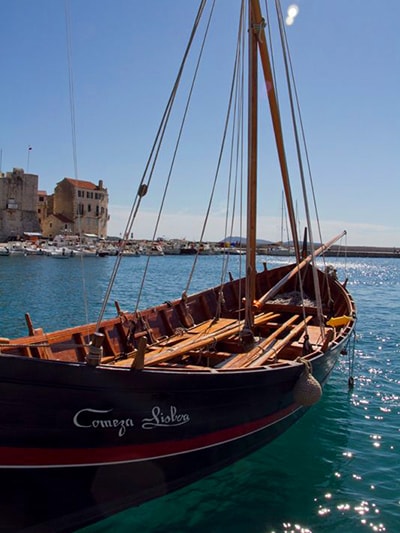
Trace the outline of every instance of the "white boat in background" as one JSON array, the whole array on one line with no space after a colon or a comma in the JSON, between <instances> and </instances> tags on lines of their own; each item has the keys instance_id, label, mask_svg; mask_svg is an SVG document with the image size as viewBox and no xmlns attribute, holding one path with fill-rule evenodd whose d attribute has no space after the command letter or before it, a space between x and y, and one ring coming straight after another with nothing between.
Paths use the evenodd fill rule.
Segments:
<instances>
[{"instance_id":1,"label":"white boat in background","mask_svg":"<svg viewBox=\"0 0 400 533\"><path fill-rule=\"evenodd\" d=\"M40 246L34 244L32 245L27 245L25 249L25 255L30 256L44 255L44 251L43 250Z\"/></svg>"},{"instance_id":2,"label":"white boat in background","mask_svg":"<svg viewBox=\"0 0 400 533\"><path fill-rule=\"evenodd\" d=\"M67 259L73 257L74 257L74 253L73 249L65 248L56 248L52 250L46 255L48 255L53 258L60 259Z\"/></svg>"},{"instance_id":3,"label":"white boat in background","mask_svg":"<svg viewBox=\"0 0 400 533\"><path fill-rule=\"evenodd\" d=\"M82 246L77 246L73 248L73 256L76 257L98 257L98 255L97 250L95 246L88 247Z\"/></svg>"},{"instance_id":4,"label":"white boat in background","mask_svg":"<svg viewBox=\"0 0 400 533\"><path fill-rule=\"evenodd\" d=\"M140 257L141 255L140 251L138 249L134 250L129 250L129 249L127 250L123 250L121 253L122 256L125 257Z\"/></svg>"},{"instance_id":5,"label":"white boat in background","mask_svg":"<svg viewBox=\"0 0 400 533\"><path fill-rule=\"evenodd\" d=\"M26 255L26 244L23 242L19 242L15 241L17 242L8 243L8 246L10 255Z\"/></svg>"},{"instance_id":6,"label":"white boat in background","mask_svg":"<svg viewBox=\"0 0 400 533\"><path fill-rule=\"evenodd\" d=\"M156 243L152 243L144 246L143 247L143 255L152 256L163 256L164 252L163 248L160 244Z\"/></svg>"},{"instance_id":7,"label":"white boat in background","mask_svg":"<svg viewBox=\"0 0 400 533\"><path fill-rule=\"evenodd\" d=\"M181 252L182 240L178 239L172 239L167 241L163 241L163 245L164 254L167 255L180 255Z\"/></svg>"}]
</instances>

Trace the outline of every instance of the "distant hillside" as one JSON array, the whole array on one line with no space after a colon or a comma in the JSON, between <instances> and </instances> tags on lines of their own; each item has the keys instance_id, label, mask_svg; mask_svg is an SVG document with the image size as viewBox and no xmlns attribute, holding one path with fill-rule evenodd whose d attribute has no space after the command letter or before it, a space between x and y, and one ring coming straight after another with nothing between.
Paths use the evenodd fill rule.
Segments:
<instances>
[{"instance_id":1,"label":"distant hillside","mask_svg":"<svg viewBox=\"0 0 400 533\"><path fill-rule=\"evenodd\" d=\"M241 246L246 246L247 240L246 238L237 236L229 236L224 238L217 242L228 242L232 245ZM265 246L269 245L274 244L273 241L270 241L261 239L257 239L256 241L256 245L259 246Z\"/></svg>"}]
</instances>

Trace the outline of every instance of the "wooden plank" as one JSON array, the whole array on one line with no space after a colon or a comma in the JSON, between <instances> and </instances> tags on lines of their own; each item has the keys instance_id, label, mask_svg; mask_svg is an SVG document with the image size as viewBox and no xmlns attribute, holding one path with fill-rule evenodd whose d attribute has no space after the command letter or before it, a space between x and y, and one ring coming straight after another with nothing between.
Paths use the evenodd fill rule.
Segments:
<instances>
[{"instance_id":1,"label":"wooden plank","mask_svg":"<svg viewBox=\"0 0 400 533\"><path fill-rule=\"evenodd\" d=\"M317 308L314 306L306 306L287 303L281 303L273 301L268 301L263 307L264 312L270 311L283 313L300 314L310 315L317 316Z\"/></svg>"},{"instance_id":2,"label":"wooden plank","mask_svg":"<svg viewBox=\"0 0 400 533\"><path fill-rule=\"evenodd\" d=\"M180 348L184 345L185 347L184 352L189 351L192 342L204 334L210 335L222 328L230 327L239 322L235 319L229 319L223 318L216 321L213 319L207 320L191 328L175 334L159 342L147 346L147 352L145 356L145 364L148 364L148 361L155 356L168 353L169 357L176 357L177 351L171 352ZM130 366L130 362L125 359L114 363L117 366Z\"/></svg>"},{"instance_id":3,"label":"wooden plank","mask_svg":"<svg viewBox=\"0 0 400 533\"><path fill-rule=\"evenodd\" d=\"M195 326L194 326L189 329L185 329L170 336L165 339L156 342L149 346L148 349L152 355L159 353L166 348L170 348L185 341L192 340L197 335L212 333L221 329L221 328L228 327L238 322L236 319L230 319L222 318L215 322L213 318Z\"/></svg>"},{"instance_id":4,"label":"wooden plank","mask_svg":"<svg viewBox=\"0 0 400 533\"><path fill-rule=\"evenodd\" d=\"M324 351L332 340L334 336L334 329L330 327L324 327L324 335L322 332L320 326L308 326L307 331L304 332L298 340L292 343L293 347L302 348L305 338L306 333L308 334L310 343L314 349L320 349Z\"/></svg>"},{"instance_id":5,"label":"wooden plank","mask_svg":"<svg viewBox=\"0 0 400 533\"><path fill-rule=\"evenodd\" d=\"M42 345L34 348L32 345L31 350L37 351L37 354L40 359L52 359L53 354L50 346ZM37 328L33 331L34 336L45 336L44 332L42 328Z\"/></svg>"},{"instance_id":6,"label":"wooden plank","mask_svg":"<svg viewBox=\"0 0 400 533\"><path fill-rule=\"evenodd\" d=\"M305 339L305 335L307 334L309 338L309 342L313 345L319 345L323 343L324 337L322 336L321 327L319 326L313 326L309 325L307 329L302 335L297 342L298 344L302 346Z\"/></svg>"},{"instance_id":7,"label":"wooden plank","mask_svg":"<svg viewBox=\"0 0 400 533\"><path fill-rule=\"evenodd\" d=\"M268 359L273 357L275 359L280 351L295 337L305 328L305 324L307 324L314 317L307 316L302 322L293 328L288 335L287 335L282 339L278 340L272 348L259 357L249 365L247 365L251 367L260 366L267 362Z\"/></svg>"},{"instance_id":8,"label":"wooden plank","mask_svg":"<svg viewBox=\"0 0 400 533\"><path fill-rule=\"evenodd\" d=\"M76 349L77 360L80 362L85 362L88 351L85 345L85 339L82 333L74 333L73 338L76 344L77 344Z\"/></svg>"},{"instance_id":9,"label":"wooden plank","mask_svg":"<svg viewBox=\"0 0 400 533\"><path fill-rule=\"evenodd\" d=\"M215 323L211 319L209 327L201 328L202 330L191 338L186 338L181 342L169 348L162 348L155 354L153 350L146 356L145 365L149 365L161 363L178 356L182 355L189 350L194 350L205 347L209 344L222 340L238 333L244 324L243 320L239 321L235 319L221 319ZM260 325L275 317L276 319L276 314L272 313L261 313L254 322L258 325Z\"/></svg>"},{"instance_id":10,"label":"wooden plank","mask_svg":"<svg viewBox=\"0 0 400 533\"><path fill-rule=\"evenodd\" d=\"M116 358L121 352L116 350L116 348L110 336L109 331L105 328L101 327L100 329L99 327L99 332L104 335L104 338L102 346L103 348L103 352L106 352L107 355Z\"/></svg>"},{"instance_id":11,"label":"wooden plank","mask_svg":"<svg viewBox=\"0 0 400 533\"><path fill-rule=\"evenodd\" d=\"M275 340L282 332L291 327L294 322L298 319L300 315L295 315L291 317L279 327L270 335L267 337L255 347L248 351L233 357L228 361L220 366L225 369L232 368L238 368L242 366L249 366L251 362L255 360L264 353L263 350Z\"/></svg>"}]
</instances>

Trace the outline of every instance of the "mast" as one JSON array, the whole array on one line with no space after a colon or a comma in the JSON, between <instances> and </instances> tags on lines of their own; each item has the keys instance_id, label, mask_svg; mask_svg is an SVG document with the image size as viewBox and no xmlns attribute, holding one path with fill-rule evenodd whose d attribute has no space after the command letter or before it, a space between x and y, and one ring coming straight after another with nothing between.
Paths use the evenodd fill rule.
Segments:
<instances>
[{"instance_id":1,"label":"mast","mask_svg":"<svg viewBox=\"0 0 400 533\"><path fill-rule=\"evenodd\" d=\"M257 28L257 32L253 34L257 41L265 82L270 108L272 121L282 178L288 213L290 225L294 243L296 261L300 263L300 248L297 233L297 227L290 185L284 145L282 128L272 72L269 56L266 44L266 38L264 30L265 22L261 14L260 4L258 0L250 0L252 17L253 28Z\"/></svg>"},{"instance_id":2,"label":"mast","mask_svg":"<svg viewBox=\"0 0 400 533\"><path fill-rule=\"evenodd\" d=\"M249 3L249 62L248 85L248 168L247 225L246 258L245 319L245 329L252 330L253 326L253 316L252 305L255 300L256 248L256 225L257 191L257 165L258 157L257 150L258 114L257 61L258 57L257 48L257 41L251 7Z\"/></svg>"}]
</instances>

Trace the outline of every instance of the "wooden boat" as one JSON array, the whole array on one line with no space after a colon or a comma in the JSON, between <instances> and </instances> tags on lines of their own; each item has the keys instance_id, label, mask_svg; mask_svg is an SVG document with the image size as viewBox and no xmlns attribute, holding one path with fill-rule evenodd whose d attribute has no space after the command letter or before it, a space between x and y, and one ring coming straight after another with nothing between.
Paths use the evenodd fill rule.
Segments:
<instances>
[{"instance_id":1,"label":"wooden boat","mask_svg":"<svg viewBox=\"0 0 400 533\"><path fill-rule=\"evenodd\" d=\"M65 531L74 529L181 487L228 465L270 442L292 426L320 396L321 390L341 353L346 350L355 325L355 305L346 288L332 271L318 269L315 261L336 239L303 255L299 249L276 102L262 17L258 0L251 0L248 5L251 88L249 92L249 183L247 247L245 257L247 278L235 279L231 276L219 286L192 294L185 292L174 300L143 310L122 311L117 303L115 318L100 317L98 322L53 332L35 328L27 314L28 336L15 339L1 338L0 373L0 473L3 490L0 502L0 520L2 529L16 530ZM255 247L256 130L256 51L260 55L270 103L296 251L296 263L273 269L256 269ZM144 196L148 184L140 183L138 201ZM243 35L247 34L247 24L243 24ZM122 255L122 245L116 264Z\"/></svg>"}]
</instances>

